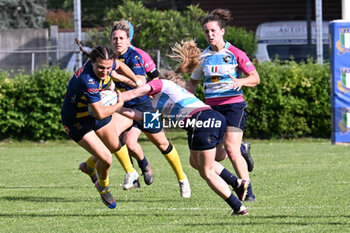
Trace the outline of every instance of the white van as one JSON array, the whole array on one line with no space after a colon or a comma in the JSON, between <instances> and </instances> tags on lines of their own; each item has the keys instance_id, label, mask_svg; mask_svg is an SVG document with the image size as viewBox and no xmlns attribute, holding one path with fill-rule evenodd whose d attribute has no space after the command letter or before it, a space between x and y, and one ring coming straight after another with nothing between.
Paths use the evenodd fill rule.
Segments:
<instances>
[{"instance_id":1,"label":"white van","mask_svg":"<svg viewBox=\"0 0 350 233\"><path fill-rule=\"evenodd\" d=\"M285 60L289 60L292 56L296 62L305 61L307 58L308 49L307 44L307 25L306 21L280 21L278 22L269 22L260 24L257 28L255 38L258 43L258 47L255 55L258 61L271 61L271 59L277 58L282 61ZM323 23L323 59L329 59L329 27L328 29L329 21ZM315 22L312 22L311 27L312 43L311 54L313 58L316 58L316 26Z\"/></svg>"}]
</instances>

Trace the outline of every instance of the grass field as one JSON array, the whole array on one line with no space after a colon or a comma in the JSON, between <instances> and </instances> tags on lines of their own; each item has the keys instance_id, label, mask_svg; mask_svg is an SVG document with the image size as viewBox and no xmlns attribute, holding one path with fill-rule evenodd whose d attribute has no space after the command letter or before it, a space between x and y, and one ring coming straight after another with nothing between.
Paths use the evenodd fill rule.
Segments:
<instances>
[{"instance_id":1,"label":"grass field","mask_svg":"<svg viewBox=\"0 0 350 233\"><path fill-rule=\"evenodd\" d=\"M181 199L176 178L166 161L153 145L142 138L141 143L155 174L155 181L151 186L147 186L141 181L141 188L128 191L122 191L124 173L116 158L111 171L111 187L118 204L116 209L111 210L103 205L97 192L87 176L77 170L79 163L87 158L87 153L73 142L50 142L46 143L16 142L0 142L0 232L174 232L350 232L350 146L332 146L328 140L266 141L252 141L252 154L255 161L255 167L251 175L257 202L245 204L249 211L249 216L231 216L230 210L224 201L213 193L188 162L188 150L184 134L171 133L169 137L180 153L183 165L191 183L192 195L191 199ZM233 172L233 170L228 160L222 163Z\"/></svg>"}]
</instances>

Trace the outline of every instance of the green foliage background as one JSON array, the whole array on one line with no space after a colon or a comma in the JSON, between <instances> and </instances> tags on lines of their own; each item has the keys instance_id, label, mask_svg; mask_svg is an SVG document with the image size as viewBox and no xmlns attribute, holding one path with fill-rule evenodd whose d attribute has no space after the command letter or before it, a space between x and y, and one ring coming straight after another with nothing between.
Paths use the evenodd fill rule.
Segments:
<instances>
[{"instance_id":1,"label":"green foliage background","mask_svg":"<svg viewBox=\"0 0 350 233\"><path fill-rule=\"evenodd\" d=\"M67 72L56 67L46 68L35 72L33 75L16 74L14 78L9 78L10 74L5 72L0 74L0 139L9 138L38 140L61 139L66 137L60 123L60 112L68 80L70 76Z\"/></svg>"},{"instance_id":2,"label":"green foliage background","mask_svg":"<svg viewBox=\"0 0 350 233\"><path fill-rule=\"evenodd\" d=\"M94 45L103 45L110 46L110 30L114 22L123 18L131 22L134 28L134 35L132 44L150 53L153 58L156 58L155 49L159 50L162 57L161 67L169 69L177 65L167 56L171 51L171 47L183 40L195 39L199 48L204 49L208 46L205 38L201 24L202 19L209 13L200 9L198 5L190 5L182 12L170 10L158 10L145 8L141 2L127 1L122 5L120 5L116 8L111 8L108 12L104 20L105 24L105 29L101 32L97 30L91 30L89 34L89 40L85 43L90 46ZM249 32L242 28L227 27L225 35L225 39L234 45L246 52L249 57L253 58L257 46L255 41L253 32Z\"/></svg>"},{"instance_id":3,"label":"green foliage background","mask_svg":"<svg viewBox=\"0 0 350 233\"><path fill-rule=\"evenodd\" d=\"M33 28L42 28L44 21L45 23L46 4L46 0L0 0L0 29L10 29Z\"/></svg>"},{"instance_id":4,"label":"green foliage background","mask_svg":"<svg viewBox=\"0 0 350 233\"><path fill-rule=\"evenodd\" d=\"M134 35L132 43L134 45L152 53L152 49L159 49L163 57L170 52L170 48L177 42L183 40L196 39L203 31L199 21L207 14L196 6L191 5L187 7L187 10L181 12L170 10L161 11L157 10L146 9L141 2L127 1L122 5L121 5L116 8L111 8L108 12L105 19L106 24L103 32L93 31L90 32L90 37L89 44L105 45L110 46L110 30L114 22L123 18L131 22L134 28Z\"/></svg>"},{"instance_id":5,"label":"green foliage background","mask_svg":"<svg viewBox=\"0 0 350 233\"><path fill-rule=\"evenodd\" d=\"M310 60L306 63L298 64L292 61L282 64L278 61L255 64L261 78L261 84L253 88L244 87L245 99L248 105L248 113L246 126L245 137L254 138L294 138L307 137L330 138L331 127L330 102L330 70L328 63L321 65ZM0 127L1 139L8 138L41 140L62 139L67 138L60 123L60 111L70 74L55 67L40 70L31 75L17 74L14 78L10 78L8 73L0 73ZM203 98L203 89L199 88L196 93L198 97Z\"/></svg>"},{"instance_id":6,"label":"green foliage background","mask_svg":"<svg viewBox=\"0 0 350 233\"><path fill-rule=\"evenodd\" d=\"M288 61L281 64L278 60L274 62L266 62L255 65L261 78L261 83L257 87L251 88L244 88L245 98L248 105L248 113L246 129L246 136L258 138L285 138L314 137L329 138L331 133L330 94L330 69L329 62L321 65L312 60L299 64L293 61Z\"/></svg>"}]
</instances>

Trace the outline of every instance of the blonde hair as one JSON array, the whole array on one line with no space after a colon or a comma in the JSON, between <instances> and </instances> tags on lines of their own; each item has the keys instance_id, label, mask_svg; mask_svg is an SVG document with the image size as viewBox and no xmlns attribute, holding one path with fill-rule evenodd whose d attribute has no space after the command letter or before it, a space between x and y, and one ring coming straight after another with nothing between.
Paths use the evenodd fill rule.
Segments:
<instances>
[{"instance_id":1,"label":"blonde hair","mask_svg":"<svg viewBox=\"0 0 350 233\"><path fill-rule=\"evenodd\" d=\"M200 57L201 53L200 49L196 45L196 43L192 40L188 41L181 41L180 43L176 43L171 49L173 54L167 55L181 64L179 66L174 73L174 71L168 71L162 74L160 78L170 80L184 88L186 83L181 74L186 74L191 73L200 66Z\"/></svg>"},{"instance_id":2,"label":"blonde hair","mask_svg":"<svg viewBox=\"0 0 350 233\"><path fill-rule=\"evenodd\" d=\"M110 37L112 37L113 32L117 30L122 30L126 32L128 38L130 38L130 27L128 23L125 19L120 19L122 20L116 21L114 22L112 28L110 32Z\"/></svg>"},{"instance_id":3,"label":"blonde hair","mask_svg":"<svg viewBox=\"0 0 350 233\"><path fill-rule=\"evenodd\" d=\"M184 74L191 73L200 66L200 58L201 52L194 41L195 40L192 40L188 41L181 41L181 44L177 43L171 48L172 50L172 54L168 55L170 57L176 61L180 63L180 64L176 71L178 73L182 73Z\"/></svg>"}]
</instances>

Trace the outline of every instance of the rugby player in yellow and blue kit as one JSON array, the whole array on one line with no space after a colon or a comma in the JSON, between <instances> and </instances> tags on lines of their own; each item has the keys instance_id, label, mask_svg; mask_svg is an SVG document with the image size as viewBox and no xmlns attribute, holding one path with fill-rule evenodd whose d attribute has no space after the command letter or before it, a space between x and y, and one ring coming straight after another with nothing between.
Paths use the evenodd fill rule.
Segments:
<instances>
[{"instance_id":1,"label":"rugby player in yellow and blue kit","mask_svg":"<svg viewBox=\"0 0 350 233\"><path fill-rule=\"evenodd\" d=\"M135 121L135 124L125 133L124 140L129 150L129 153L138 160L138 164L143 174L145 183L148 185L152 184L153 180L153 173L147 160L143 153L141 146L137 142L142 130L150 140L161 152L171 166L178 180L180 191L180 195L185 198L189 198L191 194L190 184L183 170L179 155L176 149L167 139L161 127L157 129L144 129L141 121ZM141 55L136 50L131 47L130 40L130 24L122 18L121 20L114 22L110 35L111 41L119 59L125 63L135 74L143 84L146 82L146 74L143 60ZM148 96L144 96L125 102L125 106L129 108L136 109L142 112L150 112L154 110L151 100ZM133 183L137 181L138 176L137 172L127 172L124 185L124 189L128 189L134 187ZM116 82L116 88L122 91L134 89L134 87L125 84L121 82Z\"/></svg>"},{"instance_id":2,"label":"rugby player in yellow and blue kit","mask_svg":"<svg viewBox=\"0 0 350 233\"><path fill-rule=\"evenodd\" d=\"M78 144L92 155L87 161L81 164L80 169L85 173L89 174L105 205L110 208L115 208L116 204L109 187L109 170L112 163L112 154L121 149L118 128L111 119L115 117L115 112L121 108L124 102L120 96L118 99L118 103L111 106L103 106L99 92L109 88L112 83L109 75L112 70L120 70L124 73L132 74L131 70L124 64L116 59L116 55L111 48L99 46L92 50L89 56L90 58L72 77L69 81L61 112L62 123L67 134ZM88 107L93 112L94 118L88 113ZM132 121L126 120L125 125L128 121L131 126Z\"/></svg>"}]
</instances>

